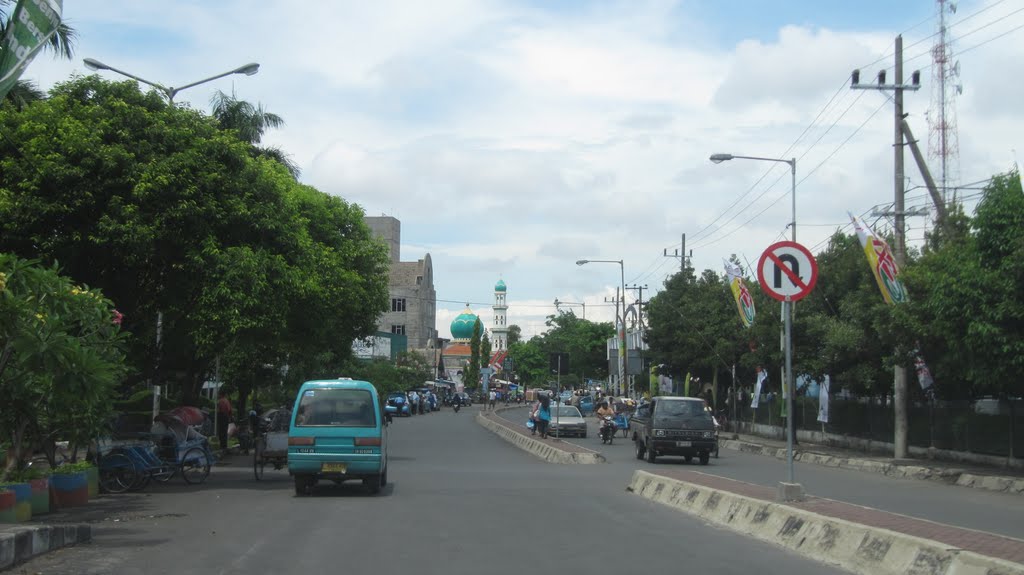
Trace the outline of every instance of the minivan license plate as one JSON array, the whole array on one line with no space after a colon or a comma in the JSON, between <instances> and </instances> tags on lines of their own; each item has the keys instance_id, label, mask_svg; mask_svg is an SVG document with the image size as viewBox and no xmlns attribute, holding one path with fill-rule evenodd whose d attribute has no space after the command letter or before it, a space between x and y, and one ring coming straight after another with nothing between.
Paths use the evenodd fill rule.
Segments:
<instances>
[{"instance_id":1,"label":"minivan license plate","mask_svg":"<svg viewBox=\"0 0 1024 575\"><path fill-rule=\"evenodd\" d=\"M333 473L346 473L347 469L347 465L343 463L323 463L321 470L322 472Z\"/></svg>"},{"instance_id":2,"label":"minivan license plate","mask_svg":"<svg viewBox=\"0 0 1024 575\"><path fill-rule=\"evenodd\" d=\"M692 446L692 442L690 441L677 441L676 444L677 447L690 447Z\"/></svg>"}]
</instances>

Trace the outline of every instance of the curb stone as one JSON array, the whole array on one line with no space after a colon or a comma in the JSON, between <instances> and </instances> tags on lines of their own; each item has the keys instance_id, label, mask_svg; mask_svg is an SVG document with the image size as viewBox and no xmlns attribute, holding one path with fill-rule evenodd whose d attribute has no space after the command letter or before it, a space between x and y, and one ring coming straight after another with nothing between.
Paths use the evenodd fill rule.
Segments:
<instances>
[{"instance_id":1,"label":"curb stone","mask_svg":"<svg viewBox=\"0 0 1024 575\"><path fill-rule=\"evenodd\" d=\"M605 458L598 452L572 452L556 448L554 444L536 439L517 432L503 425L488 418L482 414L476 414L476 422L505 440L519 448L547 462L565 464L595 464L605 462Z\"/></svg>"},{"instance_id":2,"label":"curb stone","mask_svg":"<svg viewBox=\"0 0 1024 575\"><path fill-rule=\"evenodd\" d=\"M973 488L1019 495L1024 495L1024 479L1004 476L972 474L962 469L950 468L933 468L921 465L899 465L882 461L836 456L818 452L794 450L794 460L829 467L849 469L880 474L892 477L934 481ZM732 450L786 460L786 449L763 445L742 440L728 439L720 439L720 446Z\"/></svg>"},{"instance_id":3,"label":"curb stone","mask_svg":"<svg viewBox=\"0 0 1024 575\"><path fill-rule=\"evenodd\" d=\"M758 539L786 547L808 558L865 575L931 574L940 575L1024 575L1024 565L983 555L930 540L817 514L810 511L637 470L633 476L628 490L645 498L691 514L710 522Z\"/></svg>"},{"instance_id":4,"label":"curb stone","mask_svg":"<svg viewBox=\"0 0 1024 575\"><path fill-rule=\"evenodd\" d=\"M61 525L40 525L9 527L0 529L0 570L4 570L35 557L67 546L72 546L78 543L87 543L91 541L91 526L86 524L65 524Z\"/></svg>"}]
</instances>

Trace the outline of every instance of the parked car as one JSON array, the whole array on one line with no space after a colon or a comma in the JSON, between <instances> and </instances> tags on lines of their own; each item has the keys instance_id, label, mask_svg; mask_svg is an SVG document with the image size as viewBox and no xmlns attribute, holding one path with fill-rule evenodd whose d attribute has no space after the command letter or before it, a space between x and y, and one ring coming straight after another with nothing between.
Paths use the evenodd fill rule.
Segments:
<instances>
[{"instance_id":1,"label":"parked car","mask_svg":"<svg viewBox=\"0 0 1024 575\"><path fill-rule=\"evenodd\" d=\"M288 434L287 466L289 474L294 478L296 496L307 495L318 480L325 479L341 482L347 480L359 479L370 493L377 494L387 483L388 422L391 416L382 410L378 391L370 382L347 379L308 381L302 384L296 398Z\"/></svg>"},{"instance_id":2,"label":"parked car","mask_svg":"<svg viewBox=\"0 0 1024 575\"><path fill-rule=\"evenodd\" d=\"M405 393L399 392L393 392L388 395L385 407L385 412L394 415L404 416L406 417L411 416L409 401Z\"/></svg>"},{"instance_id":3,"label":"parked car","mask_svg":"<svg viewBox=\"0 0 1024 575\"><path fill-rule=\"evenodd\" d=\"M551 418L548 428L548 434L561 437L570 436L577 436L583 438L587 438L587 423L583 416L576 407L568 405L557 405L551 407Z\"/></svg>"}]
</instances>

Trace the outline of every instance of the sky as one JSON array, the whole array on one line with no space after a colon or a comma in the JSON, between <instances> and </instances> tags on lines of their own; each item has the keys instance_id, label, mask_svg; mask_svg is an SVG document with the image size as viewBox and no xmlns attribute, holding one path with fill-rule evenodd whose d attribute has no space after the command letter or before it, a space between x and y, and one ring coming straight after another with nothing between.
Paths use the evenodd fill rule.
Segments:
<instances>
[{"instance_id":1,"label":"sky","mask_svg":"<svg viewBox=\"0 0 1024 575\"><path fill-rule=\"evenodd\" d=\"M904 93L906 118L923 148L928 149L930 117L938 119L931 53L938 29L938 4L932 0L797 0L509 1L501 0L257 1L64 0L64 18L79 34L72 62L41 54L23 76L45 89L76 74L90 74L81 61L88 57L156 83L177 87L257 61L259 74L230 76L182 91L174 101L207 111L216 90L232 93L284 118L285 126L267 133L262 144L282 147L302 169L301 181L360 206L371 216L390 215L401 220L402 261L432 257L437 298L437 328L442 338L467 303L489 325L496 281L508 284L508 321L529 337L543 331L556 301L585 303L587 320L614 321L616 286L643 286L646 301L679 267L683 233L691 267L723 273L723 257L755 264L766 247L792 234L789 165L740 159L713 165L707 158L716 153L796 160L797 240L818 254L837 229L850 233L848 210L884 230L894 197L893 106L888 92L849 89L850 72L862 67L861 83L872 83L881 68L894 83L893 39L902 33L906 74L921 70L921 89ZM949 163L949 185L970 211L984 180L1013 167L1023 128L1024 0L961 1L945 18L959 75L946 83L963 89L945 109L956 127L957 156ZM929 207L923 181L907 153L907 209ZM908 245L920 247L931 216L908 216ZM623 261L618 263L575 264L580 259ZM582 316L582 305L564 307Z\"/></svg>"}]
</instances>

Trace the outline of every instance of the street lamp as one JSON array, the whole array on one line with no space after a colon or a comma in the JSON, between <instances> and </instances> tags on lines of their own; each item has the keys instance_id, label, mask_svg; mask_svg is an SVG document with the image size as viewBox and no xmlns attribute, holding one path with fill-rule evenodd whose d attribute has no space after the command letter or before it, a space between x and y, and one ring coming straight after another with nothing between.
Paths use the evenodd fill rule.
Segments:
<instances>
[{"instance_id":1,"label":"street lamp","mask_svg":"<svg viewBox=\"0 0 1024 575\"><path fill-rule=\"evenodd\" d=\"M626 388L625 380L626 374L626 362L625 315L625 293L624 270L624 264L623 260L594 260L582 259L576 261L576 265L581 266L590 263L612 263L620 265L622 310L619 314L619 300L616 301L616 310L618 325L616 326L619 345L618 370L619 385L625 390Z\"/></svg>"},{"instance_id":2,"label":"street lamp","mask_svg":"<svg viewBox=\"0 0 1024 575\"><path fill-rule=\"evenodd\" d=\"M581 305L583 310L582 315L582 319L586 320L585 319L585 312L586 306L585 302L573 302L561 301L556 298L554 301L554 304L556 308L556 312L558 310L560 305Z\"/></svg>"},{"instance_id":3,"label":"street lamp","mask_svg":"<svg viewBox=\"0 0 1024 575\"><path fill-rule=\"evenodd\" d=\"M789 483L795 483L794 476L793 445L795 433L793 411L794 380L792 372L792 339L793 303L787 296L783 304L785 308L785 372L787 427L787 452L788 474ZM783 163L789 164L791 171L791 233L792 242L796 242L796 158L786 159L734 155L730 154L717 153L711 155L709 159L715 164L735 159L743 159Z\"/></svg>"},{"instance_id":4,"label":"street lamp","mask_svg":"<svg viewBox=\"0 0 1024 575\"><path fill-rule=\"evenodd\" d=\"M260 65L257 63L250 63L232 70L215 75L177 88L164 86L110 66L97 60L90 58L85 58L83 61L86 67L92 70L108 70L127 77L156 88L167 96L169 103L173 104L174 98L176 94L186 89L223 77L234 74L244 74L250 76L258 72Z\"/></svg>"}]
</instances>

